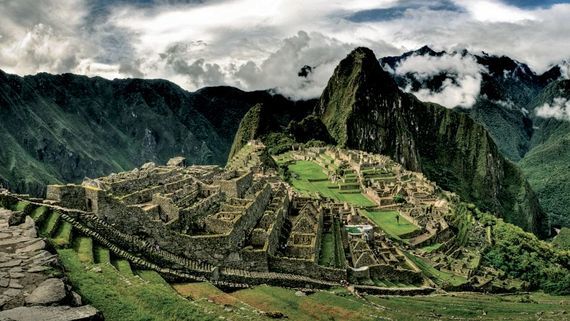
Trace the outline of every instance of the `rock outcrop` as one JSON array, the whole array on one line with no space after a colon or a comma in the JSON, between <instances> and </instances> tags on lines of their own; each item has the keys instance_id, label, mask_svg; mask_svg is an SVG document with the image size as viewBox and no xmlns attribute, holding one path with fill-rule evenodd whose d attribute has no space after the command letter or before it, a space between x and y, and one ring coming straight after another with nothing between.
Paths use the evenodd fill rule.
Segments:
<instances>
[{"instance_id":1,"label":"rock outcrop","mask_svg":"<svg viewBox=\"0 0 570 321\"><path fill-rule=\"evenodd\" d=\"M37 230L31 217L25 215L25 221L20 224L8 224L9 218L14 217L14 212L0 208L0 320L29 321L68 321L91 320L103 320L103 316L94 308L88 305L81 306L81 299L77 293L71 291L69 285L65 284L64 279L52 275L62 275L56 255L50 253L46 248L46 242L37 236Z\"/></svg>"}]
</instances>

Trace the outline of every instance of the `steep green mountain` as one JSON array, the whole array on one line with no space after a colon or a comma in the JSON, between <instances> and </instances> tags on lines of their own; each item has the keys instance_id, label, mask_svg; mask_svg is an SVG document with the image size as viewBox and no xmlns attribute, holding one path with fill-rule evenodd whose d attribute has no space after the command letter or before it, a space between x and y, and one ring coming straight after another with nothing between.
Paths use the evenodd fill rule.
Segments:
<instances>
[{"instance_id":1,"label":"steep green mountain","mask_svg":"<svg viewBox=\"0 0 570 321\"><path fill-rule=\"evenodd\" d=\"M295 104L283 97L263 91L255 92L246 92L230 87L205 88L193 93L184 90L172 83L162 80L125 79L112 81L97 77L93 78L69 74L59 75L40 74L33 76L21 77L0 72L0 136L2 143L0 150L0 183L14 191L42 195L46 184L51 183L80 181L85 177L96 177L119 171L128 170L149 161L163 163L171 157L177 155L184 155L190 163L204 163L224 164L241 118L255 103L264 102L278 107Z\"/></svg>"},{"instance_id":2,"label":"steep green mountain","mask_svg":"<svg viewBox=\"0 0 570 321\"><path fill-rule=\"evenodd\" d=\"M305 142L313 138L329 142L333 142L326 129L318 119L309 116L314 107L316 100L292 102L288 104L281 104L277 102L268 102L257 104L250 109L239 123L239 127L236 131L234 139L228 159L233 158L249 140L258 139L262 141L267 145L271 146L270 151L275 152L282 147L287 148L295 141Z\"/></svg>"},{"instance_id":3,"label":"steep green mountain","mask_svg":"<svg viewBox=\"0 0 570 321\"><path fill-rule=\"evenodd\" d=\"M503 157L484 127L472 120L468 115L456 112L435 104L422 103L412 95L402 92L387 72L382 69L371 50L359 47L339 64L322 95L317 110L331 134L341 146L390 155L408 168L421 171L444 188L453 191L482 208L496 213L511 222L539 235L548 235L548 222L533 192L517 166Z\"/></svg>"},{"instance_id":4,"label":"steep green mountain","mask_svg":"<svg viewBox=\"0 0 570 321\"><path fill-rule=\"evenodd\" d=\"M567 143L570 130L569 120L563 120L552 118L546 119L536 115L536 109L547 103L552 105L555 98L568 98L567 84L561 79L563 73L560 66L554 66L543 74L537 74L525 64L504 56L497 56L484 53L475 55L466 51L458 53L437 52L425 46L415 51L411 51L399 56L380 58L381 64L387 68L400 88L408 88L413 92L420 90L428 90L435 93L440 92L447 82L457 84L458 74L451 68L429 77L413 70L408 70L404 73L398 71L408 58L418 56L434 59L444 59L457 55L474 62L479 66L481 78L480 92L472 108L454 108L465 113L485 127L503 154L511 160L518 162L532 187L536 192L542 207L548 215L553 226L570 226L570 215L567 209L570 202L570 180L566 174L568 170L567 164L570 160Z\"/></svg>"},{"instance_id":5,"label":"steep green mountain","mask_svg":"<svg viewBox=\"0 0 570 321\"><path fill-rule=\"evenodd\" d=\"M570 206L570 119L543 118L536 116L534 122L535 128L531 143L533 147L524 157L520 165L537 194L541 203L550 215L552 224L558 226L570 226L570 215L568 210ZM556 99L570 99L570 80L561 80L552 83L534 100L529 108L536 115L537 109L547 104L554 107Z\"/></svg>"}]
</instances>

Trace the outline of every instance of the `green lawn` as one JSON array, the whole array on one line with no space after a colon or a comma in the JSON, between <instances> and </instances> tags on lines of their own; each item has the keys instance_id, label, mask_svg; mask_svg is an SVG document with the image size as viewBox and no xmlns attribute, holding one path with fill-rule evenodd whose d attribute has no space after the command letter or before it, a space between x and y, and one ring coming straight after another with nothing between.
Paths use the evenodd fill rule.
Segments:
<instances>
[{"instance_id":1,"label":"green lawn","mask_svg":"<svg viewBox=\"0 0 570 321\"><path fill-rule=\"evenodd\" d=\"M70 223L66 222L62 222L56 232L56 233L53 238L53 241L56 246L65 247L70 245L71 243L72 237L71 232L72 234L72 226Z\"/></svg>"},{"instance_id":2,"label":"green lawn","mask_svg":"<svg viewBox=\"0 0 570 321\"><path fill-rule=\"evenodd\" d=\"M251 289L243 290L232 293L234 297L262 311L277 311L286 314L289 320L367 320L384 321L389 320L400 321L469 320L483 320L488 321L505 320L529 321L533 320L566 321L570 320L568 313L570 298L562 296L552 296L539 293L499 296L474 293L459 293L440 295L409 297L388 296L384 297L365 295L365 300L350 296L344 288L340 288L304 296L296 296L292 290L268 286L259 286ZM391 287L406 286L403 284L396 284L388 282Z\"/></svg>"},{"instance_id":3,"label":"green lawn","mask_svg":"<svg viewBox=\"0 0 570 321\"><path fill-rule=\"evenodd\" d=\"M400 236L405 234L410 233L418 229L419 228L407 220L396 211L365 211L366 215L383 230L387 233L391 235ZM396 216L400 216L399 224L396 218Z\"/></svg>"},{"instance_id":4,"label":"green lawn","mask_svg":"<svg viewBox=\"0 0 570 321\"><path fill-rule=\"evenodd\" d=\"M340 202L347 202L359 206L373 206L376 204L361 193L354 193L350 194L346 193L341 193L340 189L329 181L327 176L319 165L310 161L298 161L288 166L289 170L292 174L291 183L293 187L307 195L309 195L316 192L325 197L331 198ZM310 182L309 180L324 180L322 181L314 181Z\"/></svg>"},{"instance_id":5,"label":"green lawn","mask_svg":"<svg viewBox=\"0 0 570 321\"><path fill-rule=\"evenodd\" d=\"M427 253L430 253L439 249L443 244L441 243L435 243L421 248L420 250L421 250Z\"/></svg>"},{"instance_id":6,"label":"green lawn","mask_svg":"<svg viewBox=\"0 0 570 321\"><path fill-rule=\"evenodd\" d=\"M345 259L344 250L342 246L342 242L340 232L340 227L336 219L334 223L331 227L331 231L323 233L321 241L321 248L319 260L319 264L323 266L341 268L344 266Z\"/></svg>"},{"instance_id":7,"label":"green lawn","mask_svg":"<svg viewBox=\"0 0 570 321\"><path fill-rule=\"evenodd\" d=\"M327 233L322 233L321 246L319 262L319 265L328 266L333 266L335 259L335 245L333 233L329 232Z\"/></svg>"}]
</instances>

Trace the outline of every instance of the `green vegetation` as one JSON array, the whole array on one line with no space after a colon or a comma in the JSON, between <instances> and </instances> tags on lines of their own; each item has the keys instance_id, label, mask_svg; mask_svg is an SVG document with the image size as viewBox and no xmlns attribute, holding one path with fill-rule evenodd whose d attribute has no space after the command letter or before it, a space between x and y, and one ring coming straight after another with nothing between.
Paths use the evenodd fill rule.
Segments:
<instances>
[{"instance_id":1,"label":"green vegetation","mask_svg":"<svg viewBox=\"0 0 570 321\"><path fill-rule=\"evenodd\" d=\"M323 233L321 241L321 248L320 252L319 265L328 266L333 266L335 261L335 246L334 237L333 233L329 232L327 233Z\"/></svg>"},{"instance_id":2,"label":"green vegetation","mask_svg":"<svg viewBox=\"0 0 570 321\"><path fill-rule=\"evenodd\" d=\"M565 227L561 229L559 234L555 237L552 243L558 248L562 250L570 250L570 228Z\"/></svg>"},{"instance_id":3,"label":"green vegetation","mask_svg":"<svg viewBox=\"0 0 570 321\"><path fill-rule=\"evenodd\" d=\"M494 244L485 251L483 255L484 262L496 268L506 272L509 276L528 282L531 288L535 289L540 288L547 292L557 294L570 294L570 252L557 250L552 244L539 240L536 236L513 225L504 223L501 219L496 218L490 214L478 212L478 216L481 222L492 227Z\"/></svg>"},{"instance_id":4,"label":"green vegetation","mask_svg":"<svg viewBox=\"0 0 570 321\"><path fill-rule=\"evenodd\" d=\"M53 243L57 246L62 247L66 247L70 245L72 240L72 236L71 234L72 230L72 226L71 224L67 222L63 222L59 227L53 238Z\"/></svg>"},{"instance_id":5,"label":"green vegetation","mask_svg":"<svg viewBox=\"0 0 570 321\"><path fill-rule=\"evenodd\" d=\"M488 213L481 212L475 206L462 203L458 205L453 212L456 217L450 221L459 232L456 241L456 245L465 245L471 234L471 225L480 224L485 228L486 239L491 241L485 248L479 249L482 254L482 263L505 272L510 277L526 281L530 289L542 289L547 292L557 294L570 294L570 288L570 252L560 250L551 244L540 240L533 234L522 230L521 228L505 222Z\"/></svg>"},{"instance_id":6,"label":"green vegetation","mask_svg":"<svg viewBox=\"0 0 570 321\"><path fill-rule=\"evenodd\" d=\"M309 196L314 193L317 193L324 197L327 197L342 202L347 202L359 206L367 207L376 205L373 202L360 192L356 193L342 193L338 186L333 184L329 181L327 176L319 165L310 161L298 161L288 166L288 169L291 174L290 182L295 188Z\"/></svg>"},{"instance_id":7,"label":"green vegetation","mask_svg":"<svg viewBox=\"0 0 570 321\"><path fill-rule=\"evenodd\" d=\"M203 298L222 303L237 300L261 311L280 312L288 316L288 320L367 320L376 321L385 320L404 321L415 320L422 321L445 320L484 320L489 321L502 320L535 321L538 315L544 320L558 321L565 320L569 301L568 297L551 296L540 293L498 296L473 293L457 293L453 294L417 297L381 297L369 295L359 298L352 296L343 287L304 296L296 296L294 290L268 286L260 286L227 294L206 283L194 284L191 297L196 300Z\"/></svg>"},{"instance_id":8,"label":"green vegetation","mask_svg":"<svg viewBox=\"0 0 570 321\"><path fill-rule=\"evenodd\" d=\"M427 276L433 281L440 286L460 286L467 283L468 281L465 277L456 275L452 273L440 271L436 269L429 263L425 259L406 252L403 253Z\"/></svg>"},{"instance_id":9,"label":"green vegetation","mask_svg":"<svg viewBox=\"0 0 570 321\"><path fill-rule=\"evenodd\" d=\"M44 222L43 221L49 213L48 208L43 206L42 206L33 210L31 214L30 215L33 220L38 224L42 222Z\"/></svg>"},{"instance_id":10,"label":"green vegetation","mask_svg":"<svg viewBox=\"0 0 570 321\"><path fill-rule=\"evenodd\" d=\"M444 244L440 243L436 243L420 248L420 250L426 253L431 253L436 251Z\"/></svg>"},{"instance_id":11,"label":"green vegetation","mask_svg":"<svg viewBox=\"0 0 570 321\"><path fill-rule=\"evenodd\" d=\"M393 200L394 198L394 202L399 203L405 203L406 201L406 199L400 194L396 194L395 196L394 194Z\"/></svg>"},{"instance_id":12,"label":"green vegetation","mask_svg":"<svg viewBox=\"0 0 570 321\"><path fill-rule=\"evenodd\" d=\"M289 320L297 320L301 321L308 320L378 320L377 316L380 310L362 300L353 297L348 295L342 296L327 292L320 292L307 296L296 296L294 290L268 286L259 286L251 289L243 290L238 291L232 294L236 298L262 311L278 311L287 315ZM342 291L339 293L347 293Z\"/></svg>"},{"instance_id":13,"label":"green vegetation","mask_svg":"<svg viewBox=\"0 0 570 321\"><path fill-rule=\"evenodd\" d=\"M568 209L570 208L570 122L553 118L546 118L534 117L534 128L529 152L524 157L519 163L531 186L538 196L541 205L548 214L552 225L570 227L570 217ZM526 108L532 111L546 104L553 105L554 98L570 98L570 80L559 80L549 84L537 98Z\"/></svg>"},{"instance_id":14,"label":"green vegetation","mask_svg":"<svg viewBox=\"0 0 570 321\"><path fill-rule=\"evenodd\" d=\"M29 205L29 202L23 201L19 201L16 205L14 209L16 211L23 211L26 207L27 206Z\"/></svg>"},{"instance_id":15,"label":"green vegetation","mask_svg":"<svg viewBox=\"0 0 570 321\"><path fill-rule=\"evenodd\" d=\"M398 211L363 211L367 216L383 230L390 235L399 237L403 235L411 233L417 230L419 228L407 220L407 219L400 215ZM399 222L395 217L400 217Z\"/></svg>"},{"instance_id":16,"label":"green vegetation","mask_svg":"<svg viewBox=\"0 0 570 321\"><path fill-rule=\"evenodd\" d=\"M248 111L243 118L240 123L238 132L237 132L232 145L228 159L232 159L250 140L257 138L258 132L259 130L262 106L261 104L257 104Z\"/></svg>"},{"instance_id":17,"label":"green vegetation","mask_svg":"<svg viewBox=\"0 0 570 321\"><path fill-rule=\"evenodd\" d=\"M83 263L91 264L94 263L93 246L93 242L91 238L87 237L77 237L75 240L75 247L79 260Z\"/></svg>"},{"instance_id":18,"label":"green vegetation","mask_svg":"<svg viewBox=\"0 0 570 321\"><path fill-rule=\"evenodd\" d=\"M46 236L51 236L55 231L58 226L60 217L60 214L57 212L50 211L47 217L47 218L42 225L40 229L40 234Z\"/></svg>"}]
</instances>

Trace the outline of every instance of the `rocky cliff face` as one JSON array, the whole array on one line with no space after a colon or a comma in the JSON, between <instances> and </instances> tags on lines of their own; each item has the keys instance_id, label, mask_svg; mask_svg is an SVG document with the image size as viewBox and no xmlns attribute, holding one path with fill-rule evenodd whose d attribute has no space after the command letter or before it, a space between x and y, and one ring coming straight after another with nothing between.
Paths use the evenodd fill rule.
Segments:
<instances>
[{"instance_id":1,"label":"rocky cliff face","mask_svg":"<svg viewBox=\"0 0 570 321\"><path fill-rule=\"evenodd\" d=\"M413 96L400 90L387 72L382 69L371 50L359 47L339 64L322 95L316 110L331 134L341 146L389 155L410 169L424 172L428 178L437 182L442 188L456 192L465 199L475 203L481 208L493 211L510 222L541 235L548 234L548 222L533 192L517 167L501 155L497 147L483 126L472 120L468 115L450 110L436 104L422 103Z\"/></svg>"},{"instance_id":2,"label":"rocky cliff face","mask_svg":"<svg viewBox=\"0 0 570 321\"><path fill-rule=\"evenodd\" d=\"M60 75L41 74L23 77L6 74L0 71L0 136L2 144L0 148L0 183L14 191L42 195L46 184L62 182L79 182L85 177L96 177L119 171L128 170L150 161L165 163L171 156L182 155L191 163L224 165L240 120L250 107L258 102L289 101L283 97L265 92L246 92L230 87L205 88L193 93L184 90L172 83L162 80L142 80L138 79L110 80L68 74Z\"/></svg>"}]
</instances>

